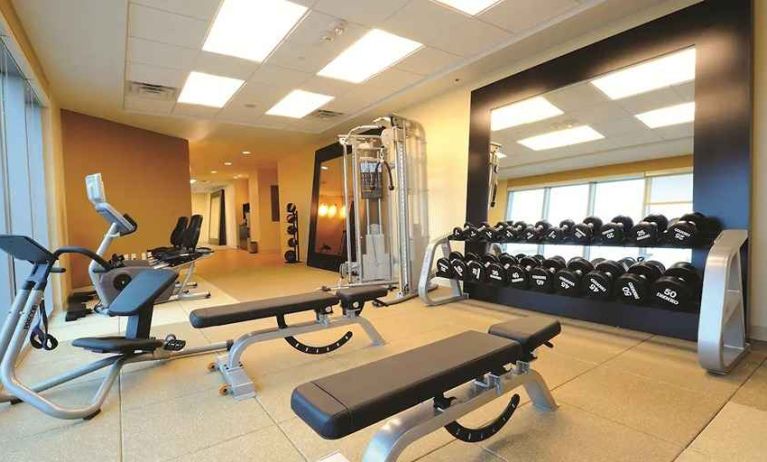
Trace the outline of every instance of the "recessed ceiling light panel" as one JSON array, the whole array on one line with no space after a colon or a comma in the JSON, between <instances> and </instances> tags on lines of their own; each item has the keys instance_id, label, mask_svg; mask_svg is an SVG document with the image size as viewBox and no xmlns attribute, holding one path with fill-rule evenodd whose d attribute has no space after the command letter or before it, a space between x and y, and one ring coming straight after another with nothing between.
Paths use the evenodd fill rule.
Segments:
<instances>
[{"instance_id":1,"label":"recessed ceiling light panel","mask_svg":"<svg viewBox=\"0 0 767 462\"><path fill-rule=\"evenodd\" d=\"M591 81L591 83L602 91L610 98L615 100L690 81L695 80L695 71L696 51L694 47L654 59L617 71L608 74Z\"/></svg>"},{"instance_id":2,"label":"recessed ceiling light panel","mask_svg":"<svg viewBox=\"0 0 767 462\"><path fill-rule=\"evenodd\" d=\"M690 102L666 107L642 113L635 116L650 128L656 128L681 124L686 123L693 122L695 117L695 102Z\"/></svg>"},{"instance_id":3,"label":"recessed ceiling light panel","mask_svg":"<svg viewBox=\"0 0 767 462\"><path fill-rule=\"evenodd\" d=\"M232 162L228 161L224 162L224 165L227 166L231 166L233 165Z\"/></svg>"},{"instance_id":4,"label":"recessed ceiling light panel","mask_svg":"<svg viewBox=\"0 0 767 462\"><path fill-rule=\"evenodd\" d=\"M496 131L538 121L561 115L564 112L549 102L546 98L539 96L514 103L495 109L491 111L491 130Z\"/></svg>"},{"instance_id":5,"label":"recessed ceiling light panel","mask_svg":"<svg viewBox=\"0 0 767 462\"><path fill-rule=\"evenodd\" d=\"M502 0L434 0L437 2L448 6L473 16L478 14L488 9Z\"/></svg>"},{"instance_id":6,"label":"recessed ceiling light panel","mask_svg":"<svg viewBox=\"0 0 767 462\"><path fill-rule=\"evenodd\" d=\"M242 80L192 71L189 75L182 89L178 102L219 108L224 106L236 91L241 87L244 81Z\"/></svg>"},{"instance_id":7,"label":"recessed ceiling light panel","mask_svg":"<svg viewBox=\"0 0 767 462\"><path fill-rule=\"evenodd\" d=\"M589 126L586 125L547 133L531 137L519 141L517 142L535 151L547 150L602 139L605 137Z\"/></svg>"},{"instance_id":8,"label":"recessed ceiling light panel","mask_svg":"<svg viewBox=\"0 0 767 462\"><path fill-rule=\"evenodd\" d=\"M325 77L356 83L360 83L390 67L422 47L421 43L374 28L344 51L320 71L317 75Z\"/></svg>"},{"instance_id":9,"label":"recessed ceiling light panel","mask_svg":"<svg viewBox=\"0 0 767 462\"><path fill-rule=\"evenodd\" d=\"M335 98L331 96L296 89L291 92L265 113L269 115L281 116L293 118L302 118Z\"/></svg>"},{"instance_id":10,"label":"recessed ceiling light panel","mask_svg":"<svg viewBox=\"0 0 767 462\"><path fill-rule=\"evenodd\" d=\"M236 57L252 61L263 62L300 20L307 11L307 7L284 0L224 0L217 14L203 47L205 51Z\"/></svg>"}]
</instances>

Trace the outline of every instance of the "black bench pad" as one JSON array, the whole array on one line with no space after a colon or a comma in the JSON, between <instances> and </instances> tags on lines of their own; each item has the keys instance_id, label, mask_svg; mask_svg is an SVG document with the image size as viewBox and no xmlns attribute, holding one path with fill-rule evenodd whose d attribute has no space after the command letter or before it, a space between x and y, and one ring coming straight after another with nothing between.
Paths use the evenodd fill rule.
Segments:
<instances>
[{"instance_id":1,"label":"black bench pad","mask_svg":"<svg viewBox=\"0 0 767 462\"><path fill-rule=\"evenodd\" d=\"M334 294L326 292L311 292L309 293L259 300L193 310L190 315L190 322L194 327L199 328L218 326L306 311L319 310L335 305L339 302L339 298Z\"/></svg>"},{"instance_id":2,"label":"black bench pad","mask_svg":"<svg viewBox=\"0 0 767 462\"><path fill-rule=\"evenodd\" d=\"M388 290L386 287L378 286L363 286L359 287L355 287L339 289L336 294L344 306L348 306L357 301L361 301L363 302L384 297L388 294Z\"/></svg>"},{"instance_id":3,"label":"black bench pad","mask_svg":"<svg viewBox=\"0 0 767 462\"><path fill-rule=\"evenodd\" d=\"M132 339L114 336L112 337L92 337L75 339L72 343L73 346L100 353L120 353L125 354L137 352L148 352L153 351L163 346L163 341L154 338L140 339Z\"/></svg>"},{"instance_id":4,"label":"black bench pad","mask_svg":"<svg viewBox=\"0 0 767 462\"><path fill-rule=\"evenodd\" d=\"M162 269L158 270L149 268L138 273L123 289L112 302L108 308L110 314L116 316L131 316L137 314L140 310L150 308L154 305L155 300L167 289L174 283L178 276L176 272Z\"/></svg>"},{"instance_id":5,"label":"black bench pad","mask_svg":"<svg viewBox=\"0 0 767 462\"><path fill-rule=\"evenodd\" d=\"M529 353L550 340L561 332L561 326L559 321L546 319L539 317L527 317L496 324L490 327L488 331L490 334L514 340L523 346L524 352Z\"/></svg>"},{"instance_id":6,"label":"black bench pad","mask_svg":"<svg viewBox=\"0 0 767 462\"><path fill-rule=\"evenodd\" d=\"M343 437L441 394L488 372L515 362L521 354L521 347L517 342L475 331L467 331L449 338L362 366L301 385L292 392L291 405L295 413L325 439L335 439Z\"/></svg>"}]
</instances>

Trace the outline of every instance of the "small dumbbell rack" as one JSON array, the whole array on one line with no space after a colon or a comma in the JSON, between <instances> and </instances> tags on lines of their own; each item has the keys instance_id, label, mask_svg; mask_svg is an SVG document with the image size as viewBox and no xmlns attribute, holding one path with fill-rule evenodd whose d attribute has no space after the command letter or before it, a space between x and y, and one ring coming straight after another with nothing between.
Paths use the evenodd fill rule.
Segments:
<instances>
[{"instance_id":1,"label":"small dumbbell rack","mask_svg":"<svg viewBox=\"0 0 767 462\"><path fill-rule=\"evenodd\" d=\"M559 295L480 284L461 282L455 279L443 280L449 282L450 293L437 297L430 289L436 276L433 270L439 251L446 259L452 252L450 234L439 237L429 244L425 253L418 288L421 299L428 305L440 305L469 298L583 320L695 341L697 340L699 364L712 373L727 374L750 348L746 340L741 250L747 240L747 230L723 230L713 242L706 258L700 312L676 311L648 306L625 304L619 301L566 297ZM500 252L499 244L489 244L488 252Z\"/></svg>"},{"instance_id":2,"label":"small dumbbell rack","mask_svg":"<svg viewBox=\"0 0 767 462\"><path fill-rule=\"evenodd\" d=\"M285 262L291 264L300 262L299 241L299 224L297 208L294 203L288 203L286 208L287 212L286 220L288 224L287 229L288 238L287 243L290 249L285 252L284 256Z\"/></svg>"}]
</instances>

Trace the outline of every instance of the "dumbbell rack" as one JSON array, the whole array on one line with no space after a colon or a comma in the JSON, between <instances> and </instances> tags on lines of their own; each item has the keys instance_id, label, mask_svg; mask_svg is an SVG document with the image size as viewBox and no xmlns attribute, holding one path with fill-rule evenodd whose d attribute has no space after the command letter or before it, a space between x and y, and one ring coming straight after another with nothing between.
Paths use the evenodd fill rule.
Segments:
<instances>
[{"instance_id":1,"label":"dumbbell rack","mask_svg":"<svg viewBox=\"0 0 767 462\"><path fill-rule=\"evenodd\" d=\"M443 236L430 242L425 254L418 287L421 299L428 305L439 305L469 298L619 327L690 340L698 342L699 361L702 367L714 373L727 374L748 350L745 334L745 307L743 297L740 251L747 238L746 230L725 230L715 239L706 259L700 312L688 311L675 311L651 306L626 304L618 301L567 297L562 295L458 281L450 278L450 294L434 299L428 290L435 275L432 269L437 259L438 249L447 258L451 251L450 235Z\"/></svg>"},{"instance_id":2,"label":"dumbbell rack","mask_svg":"<svg viewBox=\"0 0 767 462\"><path fill-rule=\"evenodd\" d=\"M287 215L286 220L288 224L287 230L289 238L288 239L289 250L286 251L284 255L285 262L291 264L296 263L300 263L299 238L298 212L295 204L289 203L286 208L288 214Z\"/></svg>"}]
</instances>

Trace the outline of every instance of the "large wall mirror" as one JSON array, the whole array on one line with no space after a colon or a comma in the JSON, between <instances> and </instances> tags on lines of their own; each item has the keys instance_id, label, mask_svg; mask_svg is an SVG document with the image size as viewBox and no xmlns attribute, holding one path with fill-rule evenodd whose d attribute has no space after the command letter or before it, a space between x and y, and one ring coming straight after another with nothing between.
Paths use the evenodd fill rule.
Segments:
<instances>
[{"instance_id":1,"label":"large wall mirror","mask_svg":"<svg viewBox=\"0 0 767 462\"><path fill-rule=\"evenodd\" d=\"M317 151L315 162L312 206L311 211L307 265L331 271L338 271L341 264L346 258L346 230L345 226L346 210L344 204L343 189L344 185L342 147L337 143Z\"/></svg>"},{"instance_id":2,"label":"large wall mirror","mask_svg":"<svg viewBox=\"0 0 767 462\"><path fill-rule=\"evenodd\" d=\"M506 209L501 212L506 220L533 223L543 219L556 226L566 219L573 219L576 223L588 216L597 216L606 222L617 216L628 216L635 224L649 214L662 214L669 218L679 217L693 210L693 170L695 99L695 47L689 47L529 98L491 109L491 141L500 146L504 157L500 161L499 177L508 187ZM629 257L659 260L667 266L679 261L690 261L693 253L690 249L596 247L567 245L507 244L505 250L513 254L522 253L552 256L619 259Z\"/></svg>"},{"instance_id":3,"label":"large wall mirror","mask_svg":"<svg viewBox=\"0 0 767 462\"><path fill-rule=\"evenodd\" d=\"M628 215L635 222L649 214L660 213L671 219L694 210L716 219L723 228L749 229L751 165L751 1L737 0L729 2L702 2L472 91L466 219L475 224L488 219L488 170L491 142L501 146L500 177L503 210L493 210L493 217L530 223L545 219L555 226L568 217L578 222L593 214L607 221L618 215ZM471 285L466 290L475 298L556 314L690 339L696 338L699 314L626 305L615 302L556 296L513 289ZM507 243L506 252L551 256L619 259L627 257L656 259L667 264L688 260L702 271L709 247L699 246L690 249L557 245ZM742 250L744 283L747 272L747 247ZM484 252L483 244L467 244L470 251Z\"/></svg>"}]
</instances>

